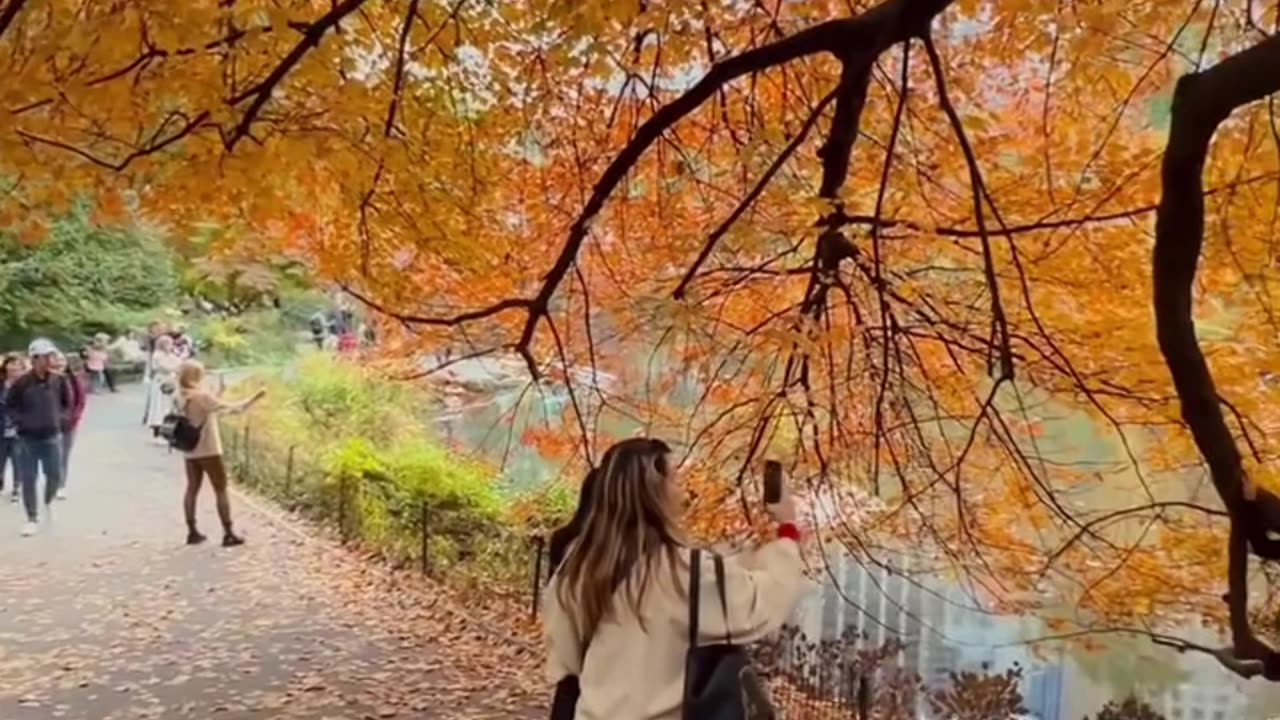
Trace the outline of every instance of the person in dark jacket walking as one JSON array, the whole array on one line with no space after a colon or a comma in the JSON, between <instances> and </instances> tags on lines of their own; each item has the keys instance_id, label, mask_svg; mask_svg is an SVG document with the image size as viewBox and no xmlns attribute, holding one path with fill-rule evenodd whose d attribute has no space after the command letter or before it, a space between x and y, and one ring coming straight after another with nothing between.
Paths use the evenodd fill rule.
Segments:
<instances>
[{"instance_id":1,"label":"person in dark jacket walking","mask_svg":"<svg viewBox=\"0 0 1280 720\"><path fill-rule=\"evenodd\" d=\"M5 356L0 367L0 434L0 486L3 490L5 469L8 465L11 470L12 486L11 501L17 503L20 493L17 428L4 402L4 396L9 388L26 372L25 358L16 352Z\"/></svg>"},{"instance_id":2,"label":"person in dark jacket walking","mask_svg":"<svg viewBox=\"0 0 1280 720\"><path fill-rule=\"evenodd\" d=\"M59 500L67 499L66 489L69 476L69 460L78 428L86 407L86 385L74 368L70 367L66 358L61 352L55 352L51 357L50 365L52 372L62 378L71 393L72 401L70 410L63 415L62 422L61 483L56 495Z\"/></svg>"},{"instance_id":3,"label":"person in dark jacket walking","mask_svg":"<svg viewBox=\"0 0 1280 720\"><path fill-rule=\"evenodd\" d=\"M52 503L62 483L62 429L73 408L73 395L63 376L54 372L51 366L52 357L59 351L53 343L45 339L37 339L30 344L31 369L8 389L5 404L16 425L20 451L19 465L23 499L28 520L22 531L23 536L35 535L39 517L36 491L39 471L43 469L45 480L44 500L46 507Z\"/></svg>"},{"instance_id":4,"label":"person in dark jacket walking","mask_svg":"<svg viewBox=\"0 0 1280 720\"><path fill-rule=\"evenodd\" d=\"M310 319L310 327L312 340L318 350L324 349L324 343L326 331L326 320L323 312L316 312Z\"/></svg>"}]
</instances>

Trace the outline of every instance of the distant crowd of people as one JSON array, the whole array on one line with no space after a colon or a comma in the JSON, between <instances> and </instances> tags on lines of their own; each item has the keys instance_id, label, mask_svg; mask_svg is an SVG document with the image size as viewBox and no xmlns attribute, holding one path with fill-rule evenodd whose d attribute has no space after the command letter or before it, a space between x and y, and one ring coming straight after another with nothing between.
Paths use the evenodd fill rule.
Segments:
<instances>
[{"instance_id":1,"label":"distant crowd of people","mask_svg":"<svg viewBox=\"0 0 1280 720\"><path fill-rule=\"evenodd\" d=\"M0 427L4 428L0 442L0 494L8 483L11 503L21 503L27 519L21 530L23 537L38 533L42 513L48 519L53 501L67 499L71 457L79 427L91 394L118 391L113 365L148 364L151 354L132 332L113 338L100 332L73 352L65 353L50 339L38 338L30 343L25 353L4 354L0 372ZM180 329L173 334L176 347L194 349L194 342ZM146 346L151 347L162 325L153 323Z\"/></svg>"},{"instance_id":2,"label":"distant crowd of people","mask_svg":"<svg viewBox=\"0 0 1280 720\"><path fill-rule=\"evenodd\" d=\"M26 354L12 353L3 358L3 393L0 405L0 424L3 428L3 438L0 442L0 491L3 487L4 469L8 466L12 471L11 502L21 501L27 518L22 530L24 536L34 535L38 530L42 503L46 509L57 499L66 500L69 464L77 430L87 405L87 396L100 378L105 387L105 364L97 371L92 370L99 357L96 353L77 354L68 359L51 340L41 338L30 343ZM43 494L39 493L38 481L42 471L45 481ZM93 358L92 366L86 356Z\"/></svg>"},{"instance_id":3,"label":"distant crowd of people","mask_svg":"<svg viewBox=\"0 0 1280 720\"><path fill-rule=\"evenodd\" d=\"M330 312L317 312L310 319L311 340L317 349L333 351L343 354L355 352L361 346L372 346L376 341L376 335L372 326L363 322L357 322L354 313L349 307L341 306Z\"/></svg>"},{"instance_id":4,"label":"distant crowd of people","mask_svg":"<svg viewBox=\"0 0 1280 720\"><path fill-rule=\"evenodd\" d=\"M186 479L183 506L187 544L198 544L206 541L197 524L196 501L206 477L214 490L224 546L239 546L245 539L233 527L218 416L246 411L266 394L263 389L238 402L223 401L221 383L211 388L204 366L197 360L198 345L184 326L158 321L150 323L143 332L127 332L115 337L98 333L73 352L63 353L52 340L40 338L31 342L26 353L4 354L0 374L0 497L7 490L13 504L20 501L26 517L21 532L24 537L38 534L42 518L49 519L54 501L66 499L71 455L90 394L118 392L116 372L122 368L141 368L143 384L143 423L152 442L182 453ZM349 308L340 303L333 312L322 314L311 324L318 346L345 352L374 341L372 329L357 321Z\"/></svg>"},{"instance_id":5,"label":"distant crowd of people","mask_svg":"<svg viewBox=\"0 0 1280 720\"><path fill-rule=\"evenodd\" d=\"M220 413L243 412L263 396L262 390L240 403L224 403L218 390L207 387L205 369L195 358L197 346L184 327L152 322L143 334L127 333L113 339L104 334L97 335L73 353L63 353L51 339L39 338L31 342L25 353L4 354L0 374L0 497L7 488L12 503L21 502L26 517L20 534L27 536L38 534L42 517L48 520L55 500L66 500L71 455L90 394L118 391L112 366L142 366L145 393L143 422L153 439L183 452L187 482L183 505L190 545L205 541L196 524L196 498L206 476L213 487L223 528L222 545L233 546L244 543L232 525L217 417ZM191 431L188 442L174 440L174 424L184 425Z\"/></svg>"}]
</instances>

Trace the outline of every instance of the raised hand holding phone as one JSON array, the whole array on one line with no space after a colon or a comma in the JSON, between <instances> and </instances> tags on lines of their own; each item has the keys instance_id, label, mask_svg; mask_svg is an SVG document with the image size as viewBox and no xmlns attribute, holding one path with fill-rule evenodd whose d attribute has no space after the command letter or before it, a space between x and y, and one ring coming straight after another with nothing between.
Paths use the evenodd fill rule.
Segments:
<instances>
[{"instance_id":1,"label":"raised hand holding phone","mask_svg":"<svg viewBox=\"0 0 1280 720\"><path fill-rule=\"evenodd\" d=\"M783 480L781 462L770 460L765 462L764 472L763 497L765 504L772 504L777 502L781 499Z\"/></svg>"},{"instance_id":2,"label":"raised hand holding phone","mask_svg":"<svg viewBox=\"0 0 1280 720\"><path fill-rule=\"evenodd\" d=\"M765 465L765 473L763 493L766 506L766 510L775 521L781 524L795 523L796 513L794 501L788 488L783 481L781 464L776 461L767 461Z\"/></svg>"}]
</instances>

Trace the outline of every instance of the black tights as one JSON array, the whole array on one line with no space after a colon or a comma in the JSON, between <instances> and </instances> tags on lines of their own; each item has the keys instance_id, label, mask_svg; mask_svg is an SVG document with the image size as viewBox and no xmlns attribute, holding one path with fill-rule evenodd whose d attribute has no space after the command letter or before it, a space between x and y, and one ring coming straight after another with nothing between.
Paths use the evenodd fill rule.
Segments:
<instances>
[{"instance_id":1,"label":"black tights","mask_svg":"<svg viewBox=\"0 0 1280 720\"><path fill-rule=\"evenodd\" d=\"M203 478L207 476L214 490L217 510L225 533L232 534L232 524L227 487L227 475L221 456L212 456L199 458L188 458L185 462L187 485L184 497L184 514L189 531L196 532L196 502Z\"/></svg>"}]
</instances>

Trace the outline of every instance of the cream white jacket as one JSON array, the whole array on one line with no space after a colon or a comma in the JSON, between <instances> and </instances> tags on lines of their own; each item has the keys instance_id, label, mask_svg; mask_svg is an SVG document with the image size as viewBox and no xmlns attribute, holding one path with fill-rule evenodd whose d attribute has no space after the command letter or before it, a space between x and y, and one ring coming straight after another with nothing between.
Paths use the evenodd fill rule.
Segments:
<instances>
[{"instance_id":1,"label":"cream white jacket","mask_svg":"<svg viewBox=\"0 0 1280 720\"><path fill-rule=\"evenodd\" d=\"M611 611L599 624L583 658L583 641L558 597L558 578L554 578L545 592L544 628L548 651L547 674L552 686L571 674L579 677L581 692L575 720L679 720L683 692L685 656L688 644L688 585L690 552L682 549L677 561L680 566L674 575L665 554L655 563L640 610L645 620L644 629L620 589ZM722 610L716 588L712 555L704 551L700 576L699 644L724 643L727 627L734 643L750 643L776 631L791 615L807 586L798 546L792 539L777 539L751 552L725 558L728 618Z\"/></svg>"}]
</instances>

